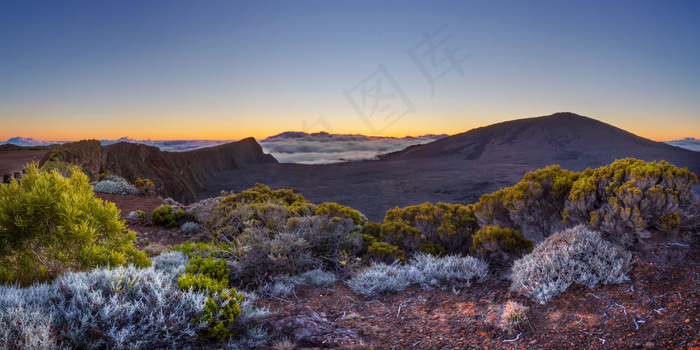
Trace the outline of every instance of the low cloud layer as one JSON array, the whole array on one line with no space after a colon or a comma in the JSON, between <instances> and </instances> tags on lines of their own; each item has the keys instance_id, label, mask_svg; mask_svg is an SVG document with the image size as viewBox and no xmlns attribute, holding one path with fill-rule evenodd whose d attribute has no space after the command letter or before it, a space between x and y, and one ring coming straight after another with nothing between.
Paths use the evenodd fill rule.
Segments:
<instances>
[{"instance_id":1,"label":"low cloud layer","mask_svg":"<svg viewBox=\"0 0 700 350\"><path fill-rule=\"evenodd\" d=\"M232 142L234 142L225 140L221 141L215 140L182 140L154 141L149 139L145 140L137 140L127 137L123 137L116 140L100 140L102 145L109 145L121 142L126 142L149 145L157 147L163 151L178 152L188 151L206 147L211 147ZM4 142L0 142L0 144L6 143L21 146L44 146L52 144L61 144L73 141L44 141L32 138L14 137Z\"/></svg>"},{"instance_id":2,"label":"low cloud layer","mask_svg":"<svg viewBox=\"0 0 700 350\"><path fill-rule=\"evenodd\" d=\"M148 145L157 147L163 151L176 152L181 152L193 150L201 148L217 146L223 144L234 142L227 140L179 140L157 141L153 141L149 139L145 140L135 140L127 137L123 137L117 140L100 140L103 145L108 145L120 142L128 142Z\"/></svg>"},{"instance_id":3,"label":"low cloud layer","mask_svg":"<svg viewBox=\"0 0 700 350\"><path fill-rule=\"evenodd\" d=\"M348 134L331 134L323 132L310 134L301 132L287 132L258 141L265 152L270 153L282 163L319 164L339 163L339 162L377 159L379 155L402 150L411 145L428 143L445 137L448 135L427 135L416 137L397 138L393 137L378 137Z\"/></svg>"},{"instance_id":4,"label":"low cloud layer","mask_svg":"<svg viewBox=\"0 0 700 350\"><path fill-rule=\"evenodd\" d=\"M665 141L665 143L687 149L695 151L700 152L700 139L692 138L693 137L688 137L683 139L670 141Z\"/></svg>"},{"instance_id":5,"label":"low cloud layer","mask_svg":"<svg viewBox=\"0 0 700 350\"><path fill-rule=\"evenodd\" d=\"M427 135L416 137L397 138L393 137L377 137L347 134L331 134L323 132L310 134L301 132L286 132L259 141L265 152L270 153L279 161L283 163L318 164L325 164L364 160L377 159L379 155L402 150L411 145L430 143L448 135ZM100 140L102 145L109 145L121 142L127 142L154 146L159 148L163 151L180 152L221 145L233 141L191 140L173 140L169 141L137 140L125 137L115 140ZM50 142L29 138L16 137L4 142L22 146L46 145L65 142Z\"/></svg>"}]
</instances>

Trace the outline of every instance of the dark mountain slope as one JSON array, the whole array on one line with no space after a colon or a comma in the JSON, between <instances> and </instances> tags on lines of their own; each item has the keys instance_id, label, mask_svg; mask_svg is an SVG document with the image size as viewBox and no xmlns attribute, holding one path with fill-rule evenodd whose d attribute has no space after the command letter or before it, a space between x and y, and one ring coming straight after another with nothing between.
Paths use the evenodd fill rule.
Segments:
<instances>
[{"instance_id":1,"label":"dark mountain slope","mask_svg":"<svg viewBox=\"0 0 700 350\"><path fill-rule=\"evenodd\" d=\"M211 178L225 171L241 169L253 164L278 162L272 155L264 153L260 145L252 138L247 138L240 141L212 147L183 152L165 152L153 146L123 142L101 147L99 140L83 141L59 146L49 153L42 162L46 161L52 154L60 154L64 161L81 166L84 171L93 178L105 171L118 175L132 182L137 178L154 180L159 193L187 203L196 200L198 192L204 190L206 182Z\"/></svg>"},{"instance_id":2,"label":"dark mountain slope","mask_svg":"<svg viewBox=\"0 0 700 350\"><path fill-rule=\"evenodd\" d=\"M387 161L442 157L449 157L453 161L471 161L476 164L490 164L519 163L539 166L556 163L573 170L581 170L606 164L620 158L633 157L649 161L662 159L681 166L687 166L695 172L700 171L700 153L683 149L660 142L651 141L597 120L570 113L558 113L548 116L523 119L505 122L475 129L427 144L409 147L405 150L386 155L382 160Z\"/></svg>"}]
</instances>

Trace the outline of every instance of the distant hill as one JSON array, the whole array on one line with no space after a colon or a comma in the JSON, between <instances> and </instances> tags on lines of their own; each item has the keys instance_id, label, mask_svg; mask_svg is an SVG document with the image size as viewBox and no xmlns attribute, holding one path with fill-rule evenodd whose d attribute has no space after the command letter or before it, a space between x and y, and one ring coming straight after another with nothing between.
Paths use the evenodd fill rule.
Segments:
<instances>
[{"instance_id":1,"label":"distant hill","mask_svg":"<svg viewBox=\"0 0 700 350\"><path fill-rule=\"evenodd\" d=\"M118 175L132 182L137 178L146 178L152 180L160 193L186 203L196 200L198 192L204 190L207 180L225 171L242 169L252 164L267 163L278 163L274 157L264 153L259 144L252 137L240 141L186 152L167 152L153 146L124 142L103 146L98 140L83 141L55 146L42 160L41 164L56 156L69 163L79 165L93 179L105 171Z\"/></svg>"},{"instance_id":2,"label":"distant hill","mask_svg":"<svg viewBox=\"0 0 700 350\"><path fill-rule=\"evenodd\" d=\"M422 145L411 146L402 151L389 154L377 161L370 161L317 165L289 164L258 164L239 170L225 172L211 180L207 185L208 190L201 193L200 198L217 195L222 190L240 191L252 187L257 181L275 188L292 188L314 202L331 201L356 208L372 220L381 221L387 209L419 204L427 201L470 204L478 201L481 195L515 184L528 172L554 164L559 164L566 169L578 171L610 164L616 159L632 157L648 161L665 160L679 167L687 167L700 176L700 153L645 139L600 121L571 113L558 113L548 116L516 120L475 129Z\"/></svg>"},{"instance_id":3,"label":"distant hill","mask_svg":"<svg viewBox=\"0 0 700 350\"><path fill-rule=\"evenodd\" d=\"M610 163L616 159L631 157L650 161L663 159L677 165L686 166L696 173L700 172L700 153L643 138L613 126L594 119L571 113L563 112L547 116L509 121L475 129L427 144L413 146L401 151L389 154L382 158L383 161L402 160L417 160L423 158L449 158L453 161L467 161L478 164L505 164L512 163L533 165L538 167L556 163L571 170L582 170L588 167L596 167Z\"/></svg>"}]
</instances>

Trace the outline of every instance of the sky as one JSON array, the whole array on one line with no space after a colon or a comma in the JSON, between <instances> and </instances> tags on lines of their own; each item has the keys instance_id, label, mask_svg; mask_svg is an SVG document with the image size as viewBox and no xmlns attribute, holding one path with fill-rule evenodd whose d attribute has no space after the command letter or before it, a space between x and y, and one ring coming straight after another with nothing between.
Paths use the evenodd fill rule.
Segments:
<instances>
[{"instance_id":1,"label":"sky","mask_svg":"<svg viewBox=\"0 0 700 350\"><path fill-rule=\"evenodd\" d=\"M47 140L112 139L124 138L161 140L195 139L236 140L251 136L260 139L286 131L295 131L396 136L458 133L499 122L566 111L594 118L650 139L669 140L700 136L700 1L339 1L0 1L0 141L19 136Z\"/></svg>"}]
</instances>

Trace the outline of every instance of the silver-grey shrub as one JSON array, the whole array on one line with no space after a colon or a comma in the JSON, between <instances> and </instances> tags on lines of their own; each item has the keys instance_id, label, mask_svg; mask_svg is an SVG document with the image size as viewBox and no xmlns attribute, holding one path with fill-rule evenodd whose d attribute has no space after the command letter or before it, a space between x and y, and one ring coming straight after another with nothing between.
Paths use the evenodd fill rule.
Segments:
<instances>
[{"instance_id":1,"label":"silver-grey shrub","mask_svg":"<svg viewBox=\"0 0 700 350\"><path fill-rule=\"evenodd\" d=\"M24 288L0 285L0 349L50 349L69 348L92 349L153 348L232 348L247 349L261 344L267 339L265 332L251 327L241 336L225 344L206 344L201 342L200 332L206 325L198 326L192 321L201 316L208 295L202 293L182 291L177 288L176 278L188 258L179 252L169 252L156 257L152 268L140 269L131 266L112 269L96 269L90 272L68 273L57 278L50 284L39 284ZM242 328L270 315L269 310L256 308L253 303L256 295L246 293L241 305L241 315L236 321L238 326Z\"/></svg>"},{"instance_id":2,"label":"silver-grey shrub","mask_svg":"<svg viewBox=\"0 0 700 350\"><path fill-rule=\"evenodd\" d=\"M135 187L126 180L122 178L117 176L109 175L104 179L96 184L95 184L93 188L95 192L111 194L130 195L137 195L138 191Z\"/></svg>"},{"instance_id":3,"label":"silver-grey shrub","mask_svg":"<svg viewBox=\"0 0 700 350\"><path fill-rule=\"evenodd\" d=\"M405 265L391 264L393 265L376 264L362 271L346 283L355 293L370 296L387 292L398 292L413 284L421 284L424 288L445 287L463 287L470 286L472 281L483 282L489 278L488 265L485 261L472 257L451 256L437 257L425 254L418 254Z\"/></svg>"},{"instance_id":4,"label":"silver-grey shrub","mask_svg":"<svg viewBox=\"0 0 700 350\"><path fill-rule=\"evenodd\" d=\"M294 293L297 287L309 285L319 287L327 287L337 282L338 280L334 273L320 269L314 269L295 276L289 276L285 275L276 277L273 282L263 284L258 290L261 294L284 298Z\"/></svg>"},{"instance_id":5,"label":"silver-grey shrub","mask_svg":"<svg viewBox=\"0 0 700 350\"><path fill-rule=\"evenodd\" d=\"M181 226L181 230L185 233L191 235L196 233L199 232L199 224L195 222L186 222Z\"/></svg>"},{"instance_id":6,"label":"silver-grey shrub","mask_svg":"<svg viewBox=\"0 0 700 350\"><path fill-rule=\"evenodd\" d=\"M189 346L197 342L200 328L191 321L201 314L208 296L202 293L180 291L169 275L154 269L138 269L131 266L112 269L96 269L88 273L68 273L57 278L52 284L57 291L52 304L55 310L56 328L65 340L64 344L69 345L74 348L127 348L131 347L152 348L165 348Z\"/></svg>"},{"instance_id":7,"label":"silver-grey shrub","mask_svg":"<svg viewBox=\"0 0 700 350\"><path fill-rule=\"evenodd\" d=\"M602 239L599 233L580 225L551 236L535 247L532 253L514 262L511 276L512 282L510 289L535 301L543 304L562 293L573 283L577 283L593 288L600 284L610 284L621 283L629 279L625 274L630 268L632 263L631 253Z\"/></svg>"},{"instance_id":8,"label":"silver-grey shrub","mask_svg":"<svg viewBox=\"0 0 700 350\"><path fill-rule=\"evenodd\" d=\"M156 256L153 260L152 266L154 270L160 271L171 276L174 281L184 273L186 267L189 262L189 257L185 255L179 251L170 251Z\"/></svg>"}]
</instances>

